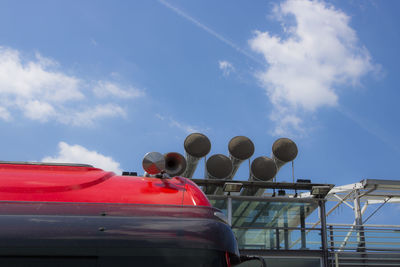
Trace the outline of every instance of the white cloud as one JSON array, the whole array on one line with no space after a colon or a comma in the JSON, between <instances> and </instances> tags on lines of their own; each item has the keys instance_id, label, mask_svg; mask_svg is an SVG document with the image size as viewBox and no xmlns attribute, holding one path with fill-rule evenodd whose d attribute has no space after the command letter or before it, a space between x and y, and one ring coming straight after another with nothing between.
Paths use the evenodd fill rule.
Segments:
<instances>
[{"instance_id":1,"label":"white cloud","mask_svg":"<svg viewBox=\"0 0 400 267\"><path fill-rule=\"evenodd\" d=\"M274 36L267 32L256 31L254 38L249 41L251 48L255 51L262 54L269 66L265 71L257 74L257 75L273 105L275 110L271 117L277 124L275 132L280 133L301 130L302 120L301 112L313 112L324 106L335 106L338 102L337 86L342 85L358 85L360 78L374 68L371 62L371 58L366 48L358 45L356 33L349 25L349 17L341 11L320 1L298 0L287 0L274 9L274 17L281 22L287 38L284 39L278 36ZM295 19L295 26L289 23Z\"/></svg>"},{"instance_id":2,"label":"white cloud","mask_svg":"<svg viewBox=\"0 0 400 267\"><path fill-rule=\"evenodd\" d=\"M70 145L64 142L59 142L58 146L59 150L58 155L54 157L46 157L42 159L42 162L70 163L89 164L107 171L112 171L117 174L121 174L120 164L112 159L111 157L105 156L95 151L91 151L82 146L78 145Z\"/></svg>"},{"instance_id":3,"label":"white cloud","mask_svg":"<svg viewBox=\"0 0 400 267\"><path fill-rule=\"evenodd\" d=\"M37 100L33 100L33 101L24 102L21 106L21 108L23 111L26 117L34 120L38 120L44 122L48 120L51 117L55 115L53 106L46 102L42 102Z\"/></svg>"},{"instance_id":4,"label":"white cloud","mask_svg":"<svg viewBox=\"0 0 400 267\"><path fill-rule=\"evenodd\" d=\"M107 104L103 105L99 105L82 110L73 112L67 115L63 116L59 118L60 122L76 126L86 125L87 126L92 126L95 120L102 118L113 117L125 117L126 113L124 109L117 105L111 104Z\"/></svg>"},{"instance_id":5,"label":"white cloud","mask_svg":"<svg viewBox=\"0 0 400 267\"><path fill-rule=\"evenodd\" d=\"M104 102L104 99L109 102L109 96L113 96L119 98L134 98L145 95L143 92L130 86L126 86L126 89L122 89L121 85L108 81L96 81L93 90L94 94L98 98L88 97L89 89L93 82L89 82L74 76L68 75L59 70L59 63L52 59L47 58L37 53L33 60L25 60L17 50L0 46L0 119L6 121L10 121L17 115L21 115L29 119L42 122L46 122L51 120L70 125L81 126L89 126L94 124L95 120L106 117L122 117L126 114L125 110L116 103Z\"/></svg>"},{"instance_id":6,"label":"white cloud","mask_svg":"<svg viewBox=\"0 0 400 267\"><path fill-rule=\"evenodd\" d=\"M287 114L283 116L281 115L283 114L276 114L272 113L270 117L272 121L276 122L276 126L274 130L271 133L272 135L277 136L286 136L288 137L294 135L290 132L287 132L289 128L295 131L297 136L302 135L304 134L304 130L301 126L302 121L298 116L294 115Z\"/></svg>"},{"instance_id":7,"label":"white cloud","mask_svg":"<svg viewBox=\"0 0 400 267\"><path fill-rule=\"evenodd\" d=\"M96 85L93 89L94 94L98 97L103 98L111 96L121 98L135 98L139 97L144 96L144 92L143 91L133 87L129 86L128 88L124 89L119 85L118 84L107 81L98 81Z\"/></svg>"},{"instance_id":8,"label":"white cloud","mask_svg":"<svg viewBox=\"0 0 400 267\"><path fill-rule=\"evenodd\" d=\"M170 119L170 126L176 127L182 130L186 133L200 132L200 130L195 126L190 125L182 123L172 119Z\"/></svg>"},{"instance_id":9,"label":"white cloud","mask_svg":"<svg viewBox=\"0 0 400 267\"><path fill-rule=\"evenodd\" d=\"M0 119L4 120L5 121L9 121L11 119L11 115L6 108L5 108L1 106L0 107Z\"/></svg>"},{"instance_id":10,"label":"white cloud","mask_svg":"<svg viewBox=\"0 0 400 267\"><path fill-rule=\"evenodd\" d=\"M164 121L165 119L165 117L158 113L155 114L156 118L158 118L160 120Z\"/></svg>"},{"instance_id":11,"label":"white cloud","mask_svg":"<svg viewBox=\"0 0 400 267\"><path fill-rule=\"evenodd\" d=\"M224 60L225 61L218 61L220 70L222 70L223 74L226 76L227 76L232 72L235 70L232 63L229 62Z\"/></svg>"},{"instance_id":12,"label":"white cloud","mask_svg":"<svg viewBox=\"0 0 400 267\"><path fill-rule=\"evenodd\" d=\"M78 89L80 81L76 78L56 71L47 70L47 67L56 64L51 59L47 59L37 54L36 61L23 62L18 51L11 49L0 47L0 94L5 94L11 97L16 98L22 101L27 99L31 100L33 98L40 99L46 101L63 102L71 100L75 100L84 98L82 92Z\"/></svg>"},{"instance_id":13,"label":"white cloud","mask_svg":"<svg viewBox=\"0 0 400 267\"><path fill-rule=\"evenodd\" d=\"M170 127L174 127L179 129L185 132L186 133L200 132L204 132L207 131L203 129L203 130L196 126L186 124L178 121L170 117L168 118L162 115L157 113L156 115L155 113L156 118L160 119L158 120L166 121Z\"/></svg>"}]
</instances>

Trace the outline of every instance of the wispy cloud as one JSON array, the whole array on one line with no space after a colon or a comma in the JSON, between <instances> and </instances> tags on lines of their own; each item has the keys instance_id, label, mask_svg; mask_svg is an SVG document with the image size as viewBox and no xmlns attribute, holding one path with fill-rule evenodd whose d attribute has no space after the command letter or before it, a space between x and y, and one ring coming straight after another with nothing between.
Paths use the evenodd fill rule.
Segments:
<instances>
[{"instance_id":1,"label":"wispy cloud","mask_svg":"<svg viewBox=\"0 0 400 267\"><path fill-rule=\"evenodd\" d=\"M76 126L93 126L96 121L103 118L122 117L126 117L126 111L118 105L109 103L105 104L87 107L77 111L74 111L68 114L63 114L58 120L65 124Z\"/></svg>"},{"instance_id":2,"label":"wispy cloud","mask_svg":"<svg viewBox=\"0 0 400 267\"><path fill-rule=\"evenodd\" d=\"M160 3L177 14L178 15L192 23L196 26L205 31L219 40L237 51L255 62L259 63L263 65L266 64L236 44L207 26L180 9L174 6L168 2L164 0L158 0L159 2Z\"/></svg>"},{"instance_id":3,"label":"wispy cloud","mask_svg":"<svg viewBox=\"0 0 400 267\"><path fill-rule=\"evenodd\" d=\"M59 150L57 155L53 157L49 156L43 158L42 162L70 163L89 164L107 171L112 171L117 174L121 174L120 164L112 159L111 157L105 156L95 151L91 151L84 147L79 145L70 145L65 142L61 141L58 145Z\"/></svg>"},{"instance_id":4,"label":"wispy cloud","mask_svg":"<svg viewBox=\"0 0 400 267\"><path fill-rule=\"evenodd\" d=\"M178 129L188 134L190 133L199 132L205 132L205 130L199 127L191 125L177 121L177 120L170 117L166 117L158 113L154 115L160 120L164 121L171 127L177 128Z\"/></svg>"},{"instance_id":5,"label":"wispy cloud","mask_svg":"<svg viewBox=\"0 0 400 267\"><path fill-rule=\"evenodd\" d=\"M177 127L177 128L182 130L186 133L200 132L200 130L195 126L190 125L182 123L172 119L170 119L170 126Z\"/></svg>"},{"instance_id":6,"label":"wispy cloud","mask_svg":"<svg viewBox=\"0 0 400 267\"><path fill-rule=\"evenodd\" d=\"M230 73L235 71L235 69L232 63L229 62L225 60L224 60L217 62L219 63L219 67L221 71L222 70L224 76L229 76Z\"/></svg>"},{"instance_id":7,"label":"wispy cloud","mask_svg":"<svg viewBox=\"0 0 400 267\"><path fill-rule=\"evenodd\" d=\"M126 111L115 102L110 102L109 97L124 99L129 98L135 98L143 96L144 92L131 86L123 86L117 83L103 80L94 82L85 80L80 78L63 73L59 68L59 63L52 59L47 58L37 53L34 59L30 60L24 60L19 51L10 48L0 47L0 119L7 121L12 121L14 116L21 115L29 119L44 122L53 120L66 124L78 126L82 126L93 125L94 121L100 118L124 116ZM98 99L89 96L92 92ZM89 90L93 83L95 84L92 90ZM99 99L106 99L106 103Z\"/></svg>"},{"instance_id":8,"label":"wispy cloud","mask_svg":"<svg viewBox=\"0 0 400 267\"><path fill-rule=\"evenodd\" d=\"M398 140L398 138L392 135L385 131L382 127L367 119L356 115L356 114L347 109L340 105L337 109L340 113L355 123L361 128L365 130L365 131L379 139L380 141L398 153L400 153L400 148Z\"/></svg>"},{"instance_id":9,"label":"wispy cloud","mask_svg":"<svg viewBox=\"0 0 400 267\"><path fill-rule=\"evenodd\" d=\"M9 121L11 119L11 115L6 108L0 106L0 119L4 120L5 121Z\"/></svg>"},{"instance_id":10,"label":"wispy cloud","mask_svg":"<svg viewBox=\"0 0 400 267\"><path fill-rule=\"evenodd\" d=\"M359 84L362 76L373 70L375 66L371 62L371 57L365 47L358 45L356 33L349 25L350 18L343 12L321 1L297 0L287 0L274 9L274 17L281 22L287 38L283 39L279 36L274 36L267 32L255 31L255 36L249 42L252 49L257 52L262 54L269 66L265 71L257 73L257 77L265 89L268 96L274 107L274 112L270 114L270 119L276 122L276 127L272 134L281 135L293 132L298 133L304 130L302 126L304 114L309 114L324 106L336 106L338 102L337 86L355 86ZM295 25L290 23L295 19Z\"/></svg>"},{"instance_id":11,"label":"wispy cloud","mask_svg":"<svg viewBox=\"0 0 400 267\"><path fill-rule=\"evenodd\" d=\"M93 38L90 38L90 41L91 45L95 46L99 46L98 45L97 41Z\"/></svg>"},{"instance_id":12,"label":"wispy cloud","mask_svg":"<svg viewBox=\"0 0 400 267\"><path fill-rule=\"evenodd\" d=\"M94 88L93 89L94 93L97 97L104 98L108 97L127 98L135 98L144 96L146 94L142 90L129 86L125 89L120 85L113 82L107 81L98 81Z\"/></svg>"}]
</instances>

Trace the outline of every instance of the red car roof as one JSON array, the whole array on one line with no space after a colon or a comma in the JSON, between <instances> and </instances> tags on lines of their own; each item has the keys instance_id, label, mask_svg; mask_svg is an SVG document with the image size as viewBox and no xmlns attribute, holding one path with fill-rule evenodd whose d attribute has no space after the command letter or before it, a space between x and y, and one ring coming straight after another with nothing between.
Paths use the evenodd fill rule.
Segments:
<instances>
[{"instance_id":1,"label":"red car roof","mask_svg":"<svg viewBox=\"0 0 400 267\"><path fill-rule=\"evenodd\" d=\"M176 177L169 179L164 179L130 176L120 176L116 175L112 172L107 172L103 170L86 165L67 165L16 163L2 163L0 166L0 201L29 201L62 202L107 203L146 204L181 205L202 206L211 206L208 200L202 191L191 180L180 177Z\"/></svg>"}]
</instances>

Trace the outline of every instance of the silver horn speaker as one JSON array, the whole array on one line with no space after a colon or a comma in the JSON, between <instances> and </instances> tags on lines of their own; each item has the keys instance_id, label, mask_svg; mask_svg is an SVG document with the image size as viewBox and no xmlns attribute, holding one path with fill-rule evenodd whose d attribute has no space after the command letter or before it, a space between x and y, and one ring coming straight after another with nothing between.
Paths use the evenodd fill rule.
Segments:
<instances>
[{"instance_id":1,"label":"silver horn speaker","mask_svg":"<svg viewBox=\"0 0 400 267\"><path fill-rule=\"evenodd\" d=\"M179 153L175 152L169 152L171 153L167 153L164 155L165 163L165 171L168 175L172 177L181 175L185 170L186 168L186 161L184 157Z\"/></svg>"},{"instance_id":2,"label":"silver horn speaker","mask_svg":"<svg viewBox=\"0 0 400 267\"><path fill-rule=\"evenodd\" d=\"M230 175L227 179L233 179L240 165L243 161L248 159L253 155L254 151L254 145L252 141L247 137L243 136L237 136L233 138L229 141L228 148L233 167L232 173Z\"/></svg>"},{"instance_id":3,"label":"silver horn speaker","mask_svg":"<svg viewBox=\"0 0 400 267\"><path fill-rule=\"evenodd\" d=\"M191 178L195 171L199 160L205 156L210 152L211 146L210 139L209 141L208 137L200 133L192 133L186 137L184 142L184 146L186 157L186 162L187 164L186 169L182 175L184 177Z\"/></svg>"},{"instance_id":4,"label":"silver horn speaker","mask_svg":"<svg viewBox=\"0 0 400 267\"><path fill-rule=\"evenodd\" d=\"M291 139L287 138L280 138L275 141L272 147L272 158L275 162L278 170L285 164L288 162L293 161L296 157L298 153L298 149L296 144Z\"/></svg>"},{"instance_id":5,"label":"silver horn speaker","mask_svg":"<svg viewBox=\"0 0 400 267\"><path fill-rule=\"evenodd\" d=\"M226 179L232 172L233 167L232 164L231 160L226 156L221 154L216 154L212 156L207 160L206 165L206 177L204 178L215 179ZM205 191L206 194L214 194L215 191L217 187L215 186L207 186L206 190Z\"/></svg>"},{"instance_id":6,"label":"silver horn speaker","mask_svg":"<svg viewBox=\"0 0 400 267\"><path fill-rule=\"evenodd\" d=\"M276 165L273 159L270 158L265 156L255 158L251 164L249 181L268 181L274 178L278 170ZM247 188L242 191L241 195L252 196L261 196L265 190L266 189L255 189Z\"/></svg>"},{"instance_id":7,"label":"silver horn speaker","mask_svg":"<svg viewBox=\"0 0 400 267\"><path fill-rule=\"evenodd\" d=\"M148 152L144 157L142 162L142 166L145 172L144 176L153 175L159 174L165 170L165 159L163 155L161 153L157 152Z\"/></svg>"}]
</instances>

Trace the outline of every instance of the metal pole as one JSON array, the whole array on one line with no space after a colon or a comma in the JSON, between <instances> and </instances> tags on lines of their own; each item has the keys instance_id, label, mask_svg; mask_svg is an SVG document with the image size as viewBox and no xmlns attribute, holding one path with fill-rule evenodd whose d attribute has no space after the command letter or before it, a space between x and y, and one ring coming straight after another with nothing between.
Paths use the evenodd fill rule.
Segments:
<instances>
[{"instance_id":1,"label":"metal pole","mask_svg":"<svg viewBox=\"0 0 400 267\"><path fill-rule=\"evenodd\" d=\"M331 250L333 253L335 245L334 240L334 234L333 227L331 224L329 227L330 233L330 238Z\"/></svg>"},{"instance_id":2,"label":"metal pole","mask_svg":"<svg viewBox=\"0 0 400 267\"><path fill-rule=\"evenodd\" d=\"M287 228L288 228L288 220L287 209L284 213L284 242L285 250L289 250L289 232Z\"/></svg>"},{"instance_id":3,"label":"metal pole","mask_svg":"<svg viewBox=\"0 0 400 267\"><path fill-rule=\"evenodd\" d=\"M324 200L320 200L319 203L319 208L321 224L321 240L323 253L323 257L324 267L328 267L328 255L327 236L326 217L325 205L325 201Z\"/></svg>"},{"instance_id":4,"label":"metal pole","mask_svg":"<svg viewBox=\"0 0 400 267\"><path fill-rule=\"evenodd\" d=\"M273 249L275 248L275 244L274 233L275 232L273 228L270 228L269 231L269 242L270 246L269 249Z\"/></svg>"},{"instance_id":5,"label":"metal pole","mask_svg":"<svg viewBox=\"0 0 400 267\"><path fill-rule=\"evenodd\" d=\"M356 221L354 220L353 224L352 224L350 229L343 241L338 251L343 251L343 249L346 245L354 229L355 229ZM366 210L366 209L368 206L368 202L366 202L361 210L361 215L363 215Z\"/></svg>"},{"instance_id":6,"label":"metal pole","mask_svg":"<svg viewBox=\"0 0 400 267\"><path fill-rule=\"evenodd\" d=\"M339 267L339 261L338 252L335 252L335 267Z\"/></svg>"},{"instance_id":7,"label":"metal pole","mask_svg":"<svg viewBox=\"0 0 400 267\"><path fill-rule=\"evenodd\" d=\"M277 228L275 229L276 239L276 249L279 250L280 248L280 241L279 232L279 228Z\"/></svg>"},{"instance_id":8,"label":"metal pole","mask_svg":"<svg viewBox=\"0 0 400 267\"><path fill-rule=\"evenodd\" d=\"M351 196L353 192L349 192L351 193L348 193L345 197L332 208L326 213L326 216L328 216L339 206L349 197ZM320 225L321 220L320 219L310 227L312 228L312 229L316 227L319 223ZM307 232L308 233L310 230L307 231ZM297 242L298 241L294 242L297 243Z\"/></svg>"},{"instance_id":9,"label":"metal pole","mask_svg":"<svg viewBox=\"0 0 400 267\"><path fill-rule=\"evenodd\" d=\"M301 249L306 249L306 240L305 223L305 214L304 207L302 204L300 207L300 215L301 233Z\"/></svg>"},{"instance_id":10,"label":"metal pole","mask_svg":"<svg viewBox=\"0 0 400 267\"><path fill-rule=\"evenodd\" d=\"M362 252L365 251L365 239L363 223L362 218L362 214L360 206L359 190L357 189L355 190L354 191L354 206L355 218L355 222L356 226L355 227L357 231L358 250L357 248L357 250Z\"/></svg>"},{"instance_id":11,"label":"metal pole","mask_svg":"<svg viewBox=\"0 0 400 267\"><path fill-rule=\"evenodd\" d=\"M230 195L228 193L227 200L227 210L228 222L231 227L232 225L232 199Z\"/></svg>"},{"instance_id":12,"label":"metal pole","mask_svg":"<svg viewBox=\"0 0 400 267\"><path fill-rule=\"evenodd\" d=\"M294 183L295 182L294 173L294 163L292 160L291 164L292 162L292 182Z\"/></svg>"}]
</instances>

